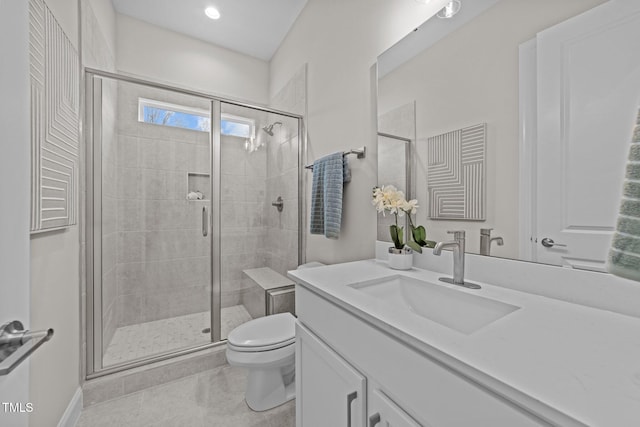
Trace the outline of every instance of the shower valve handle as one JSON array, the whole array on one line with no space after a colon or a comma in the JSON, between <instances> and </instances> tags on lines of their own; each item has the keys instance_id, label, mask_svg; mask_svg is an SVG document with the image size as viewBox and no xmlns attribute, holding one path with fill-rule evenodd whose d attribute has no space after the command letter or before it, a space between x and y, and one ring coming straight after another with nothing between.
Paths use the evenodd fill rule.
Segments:
<instances>
[{"instance_id":1,"label":"shower valve handle","mask_svg":"<svg viewBox=\"0 0 640 427\"><path fill-rule=\"evenodd\" d=\"M271 205L277 208L278 212L282 212L283 210L284 205L283 200L281 196L278 196L275 202L272 202Z\"/></svg>"}]
</instances>

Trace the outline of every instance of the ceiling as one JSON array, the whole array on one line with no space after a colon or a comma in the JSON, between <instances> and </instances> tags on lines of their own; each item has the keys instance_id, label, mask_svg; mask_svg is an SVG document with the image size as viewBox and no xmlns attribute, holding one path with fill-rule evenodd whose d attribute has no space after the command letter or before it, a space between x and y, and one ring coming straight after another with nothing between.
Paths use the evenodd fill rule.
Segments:
<instances>
[{"instance_id":1,"label":"ceiling","mask_svg":"<svg viewBox=\"0 0 640 427\"><path fill-rule=\"evenodd\" d=\"M308 0L111 0L117 12L149 23L251 56L268 61L273 55L305 5ZM211 20L204 13L204 8L214 6L220 11L221 19Z\"/></svg>"}]
</instances>

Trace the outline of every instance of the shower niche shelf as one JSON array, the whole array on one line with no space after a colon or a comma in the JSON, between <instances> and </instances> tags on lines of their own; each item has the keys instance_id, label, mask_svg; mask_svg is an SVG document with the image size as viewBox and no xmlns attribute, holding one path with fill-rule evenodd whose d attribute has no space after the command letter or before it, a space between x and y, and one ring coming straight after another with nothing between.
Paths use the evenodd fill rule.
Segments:
<instances>
[{"instance_id":1,"label":"shower niche shelf","mask_svg":"<svg viewBox=\"0 0 640 427\"><path fill-rule=\"evenodd\" d=\"M205 201L210 200L211 189L210 180L210 174L193 173L189 172L188 175L188 187L186 198L190 201ZM201 194L201 197L197 198L193 198L195 194Z\"/></svg>"}]
</instances>

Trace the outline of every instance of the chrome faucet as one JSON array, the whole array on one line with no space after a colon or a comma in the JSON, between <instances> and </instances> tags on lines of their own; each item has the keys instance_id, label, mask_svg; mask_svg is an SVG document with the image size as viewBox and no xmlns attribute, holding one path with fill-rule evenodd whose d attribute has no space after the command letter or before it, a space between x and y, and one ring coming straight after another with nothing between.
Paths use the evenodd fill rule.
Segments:
<instances>
[{"instance_id":1,"label":"chrome faucet","mask_svg":"<svg viewBox=\"0 0 640 427\"><path fill-rule=\"evenodd\" d=\"M491 234L492 228L481 228L480 231L480 254L488 256L490 255L491 247L491 243L495 240L498 246L503 246L504 242L503 238L499 237L491 238Z\"/></svg>"},{"instance_id":2,"label":"chrome faucet","mask_svg":"<svg viewBox=\"0 0 640 427\"><path fill-rule=\"evenodd\" d=\"M465 231L448 231L447 233L454 235L454 240L447 242L438 242L433 249L433 254L439 256L444 248L453 248L453 278L439 278L441 281L474 289L478 289L481 287L476 284L464 281L464 262L465 240Z\"/></svg>"}]
</instances>

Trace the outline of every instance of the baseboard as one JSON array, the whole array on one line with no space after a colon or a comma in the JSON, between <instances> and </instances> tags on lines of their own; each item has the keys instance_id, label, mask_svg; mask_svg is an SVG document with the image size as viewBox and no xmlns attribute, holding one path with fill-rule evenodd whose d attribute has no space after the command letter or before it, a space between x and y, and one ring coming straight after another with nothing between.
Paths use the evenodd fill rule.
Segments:
<instances>
[{"instance_id":1,"label":"baseboard","mask_svg":"<svg viewBox=\"0 0 640 427\"><path fill-rule=\"evenodd\" d=\"M58 424L58 427L74 427L78 421L80 417L83 406L83 395L81 387L79 386L71 400Z\"/></svg>"}]
</instances>

